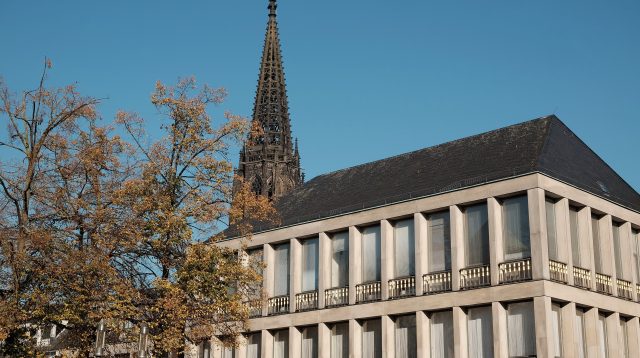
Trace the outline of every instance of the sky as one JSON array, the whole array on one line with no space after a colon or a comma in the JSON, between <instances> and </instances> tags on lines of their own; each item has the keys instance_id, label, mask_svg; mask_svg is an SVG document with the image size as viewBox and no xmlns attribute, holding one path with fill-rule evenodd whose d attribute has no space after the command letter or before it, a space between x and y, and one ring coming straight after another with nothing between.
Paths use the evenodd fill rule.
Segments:
<instances>
[{"instance_id":1,"label":"sky","mask_svg":"<svg viewBox=\"0 0 640 358\"><path fill-rule=\"evenodd\" d=\"M278 17L294 136L299 138L303 166L307 179L324 173L418 149L554 113L639 192L640 187L640 0L549 0L527 1L501 0L334 0L312 1L278 0ZM146 119L152 134L159 116L148 100L157 80L172 83L180 77L195 76L200 83L228 89L229 95L225 103L212 110L218 120L225 110L247 117L251 115L267 18L267 0L135 0L88 1L84 0L1 0L0 5L0 74L15 91L36 88L45 55L54 62L49 81L53 85L76 83L81 93L104 99L99 109L105 123L110 123L118 109L136 112ZM237 164L237 150L232 159Z\"/></svg>"}]
</instances>

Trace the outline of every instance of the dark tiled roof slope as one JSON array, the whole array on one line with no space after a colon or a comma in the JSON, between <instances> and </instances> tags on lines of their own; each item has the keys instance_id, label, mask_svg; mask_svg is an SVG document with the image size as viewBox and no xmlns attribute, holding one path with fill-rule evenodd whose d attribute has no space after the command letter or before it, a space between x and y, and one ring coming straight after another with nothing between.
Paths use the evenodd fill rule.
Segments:
<instances>
[{"instance_id":1,"label":"dark tiled roof slope","mask_svg":"<svg viewBox=\"0 0 640 358\"><path fill-rule=\"evenodd\" d=\"M408 153L352 167L315 177L279 200L277 206L282 218L282 225L288 225L439 193L535 172L540 172L640 212L640 195L555 116L549 116ZM257 232L269 228L258 225Z\"/></svg>"}]
</instances>

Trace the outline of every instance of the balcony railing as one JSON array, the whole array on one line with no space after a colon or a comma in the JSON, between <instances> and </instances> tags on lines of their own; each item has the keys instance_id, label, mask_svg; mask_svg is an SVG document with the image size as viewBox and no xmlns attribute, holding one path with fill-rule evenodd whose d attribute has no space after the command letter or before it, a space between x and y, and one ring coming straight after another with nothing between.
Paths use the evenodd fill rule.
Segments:
<instances>
[{"instance_id":1,"label":"balcony railing","mask_svg":"<svg viewBox=\"0 0 640 358\"><path fill-rule=\"evenodd\" d=\"M620 279L616 279L617 285L617 293L618 297L629 300L633 299L632 287L632 283L628 281Z\"/></svg>"},{"instance_id":2,"label":"balcony railing","mask_svg":"<svg viewBox=\"0 0 640 358\"><path fill-rule=\"evenodd\" d=\"M367 302L376 301L381 299L381 284L380 280L375 282L370 282L356 285L356 302L359 303Z\"/></svg>"},{"instance_id":3,"label":"balcony railing","mask_svg":"<svg viewBox=\"0 0 640 358\"><path fill-rule=\"evenodd\" d=\"M452 275L451 271L442 271L423 275L423 289L425 294L433 294L452 290Z\"/></svg>"},{"instance_id":4,"label":"balcony railing","mask_svg":"<svg viewBox=\"0 0 640 358\"><path fill-rule=\"evenodd\" d=\"M400 278L389 280L388 284L389 294L389 298L393 299L405 297L414 296L416 291L415 279L414 275L409 277Z\"/></svg>"},{"instance_id":5,"label":"balcony railing","mask_svg":"<svg viewBox=\"0 0 640 358\"><path fill-rule=\"evenodd\" d=\"M575 286L587 289L591 289L591 271L580 267L573 266L574 282Z\"/></svg>"},{"instance_id":6,"label":"balcony railing","mask_svg":"<svg viewBox=\"0 0 640 358\"><path fill-rule=\"evenodd\" d=\"M284 295L282 296L278 296L269 298L267 303L268 307L268 315L275 315L289 313L289 295Z\"/></svg>"},{"instance_id":7,"label":"balcony railing","mask_svg":"<svg viewBox=\"0 0 640 358\"><path fill-rule=\"evenodd\" d=\"M307 292L300 293L295 296L296 304L296 311L304 311L313 310L318 308L318 291L309 291Z\"/></svg>"},{"instance_id":8,"label":"balcony railing","mask_svg":"<svg viewBox=\"0 0 640 358\"><path fill-rule=\"evenodd\" d=\"M248 310L249 318L254 318L261 317L262 315L262 301L258 300L253 300L255 301L251 301L244 303L248 306Z\"/></svg>"},{"instance_id":9,"label":"balcony railing","mask_svg":"<svg viewBox=\"0 0 640 358\"><path fill-rule=\"evenodd\" d=\"M531 258L527 258L521 260L505 262L499 265L499 282L502 283L520 282L521 281L531 280L532 276Z\"/></svg>"},{"instance_id":10,"label":"balcony railing","mask_svg":"<svg viewBox=\"0 0 640 358\"><path fill-rule=\"evenodd\" d=\"M568 282L568 273L567 264L558 261L550 260L549 263L550 276L551 280L566 283Z\"/></svg>"},{"instance_id":11,"label":"balcony railing","mask_svg":"<svg viewBox=\"0 0 640 358\"><path fill-rule=\"evenodd\" d=\"M332 307L344 306L349 304L349 287L340 287L338 288L333 288L325 290L325 305L327 308Z\"/></svg>"},{"instance_id":12,"label":"balcony railing","mask_svg":"<svg viewBox=\"0 0 640 358\"><path fill-rule=\"evenodd\" d=\"M478 266L465 268L460 270L460 289L470 289L488 286L491 284L490 265L484 265L482 266Z\"/></svg>"},{"instance_id":13,"label":"balcony railing","mask_svg":"<svg viewBox=\"0 0 640 358\"><path fill-rule=\"evenodd\" d=\"M611 276L599 273L596 273L595 276L596 287L596 291L610 295L612 294L612 280Z\"/></svg>"}]
</instances>

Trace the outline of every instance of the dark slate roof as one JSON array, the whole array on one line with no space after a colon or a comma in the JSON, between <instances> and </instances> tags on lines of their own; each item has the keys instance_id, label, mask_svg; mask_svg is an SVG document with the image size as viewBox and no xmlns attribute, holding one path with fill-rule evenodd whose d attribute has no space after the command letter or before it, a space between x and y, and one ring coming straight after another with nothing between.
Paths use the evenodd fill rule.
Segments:
<instances>
[{"instance_id":1,"label":"dark slate roof","mask_svg":"<svg viewBox=\"0 0 640 358\"><path fill-rule=\"evenodd\" d=\"M277 205L284 226L439 193L536 172L542 173L636 211L640 211L640 195L555 116L548 116L412 152L317 176L278 200ZM262 231L270 227L257 225L255 231Z\"/></svg>"}]
</instances>

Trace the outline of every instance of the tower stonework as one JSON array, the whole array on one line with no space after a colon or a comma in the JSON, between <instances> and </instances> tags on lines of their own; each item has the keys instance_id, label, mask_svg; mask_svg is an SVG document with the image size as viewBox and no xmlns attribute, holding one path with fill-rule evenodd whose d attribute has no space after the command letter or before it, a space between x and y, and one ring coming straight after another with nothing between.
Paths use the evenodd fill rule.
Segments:
<instances>
[{"instance_id":1,"label":"tower stonework","mask_svg":"<svg viewBox=\"0 0 640 358\"><path fill-rule=\"evenodd\" d=\"M269 16L252 119L253 128L260 128L259 134L254 132L249 135L241 152L237 174L252 186L253 191L273 199L277 198L303 183L304 178L300 165L300 158L297 141L292 138L289 112L284 72L276 16L276 0L269 0Z\"/></svg>"}]
</instances>

